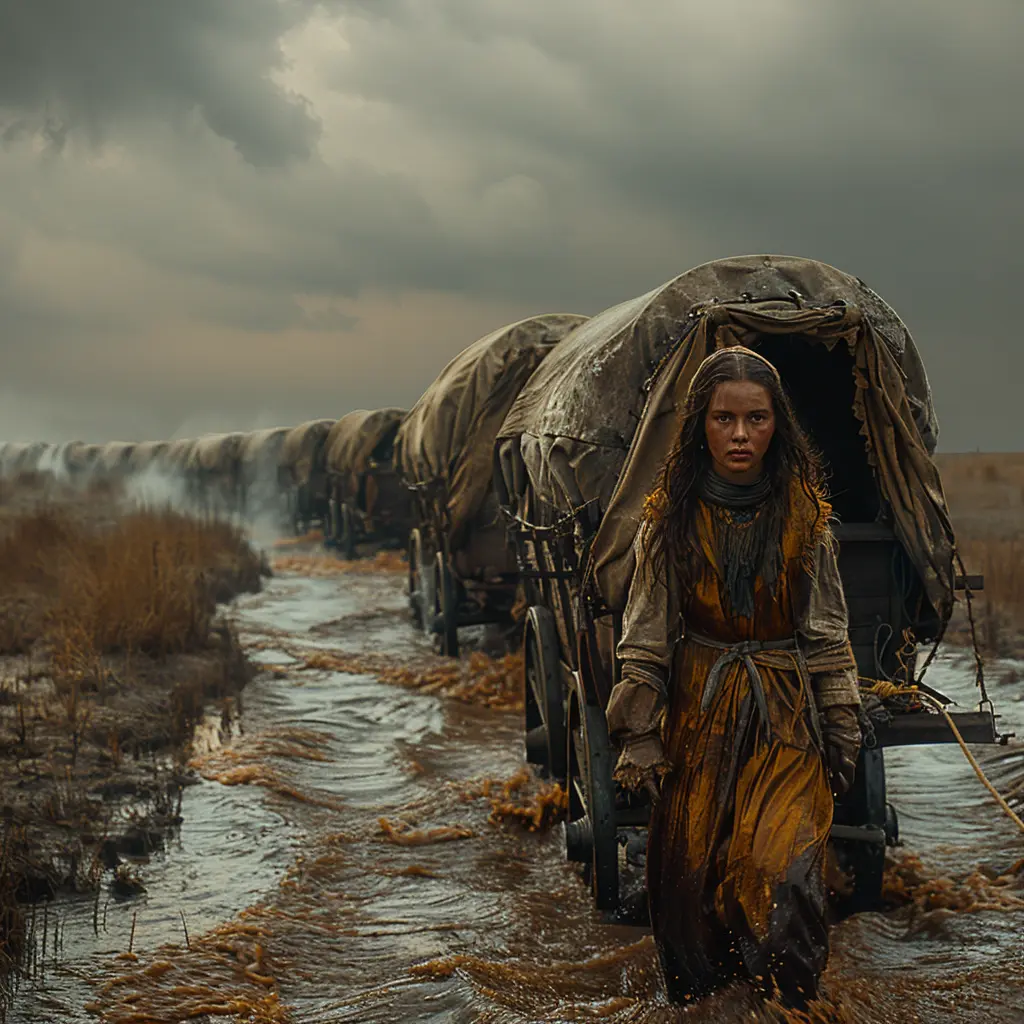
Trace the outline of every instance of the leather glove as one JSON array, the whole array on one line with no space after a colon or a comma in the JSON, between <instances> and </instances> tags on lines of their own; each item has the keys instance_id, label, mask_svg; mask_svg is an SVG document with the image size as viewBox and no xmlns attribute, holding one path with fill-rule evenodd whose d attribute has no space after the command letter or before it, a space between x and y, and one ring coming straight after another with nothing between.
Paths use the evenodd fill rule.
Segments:
<instances>
[{"instance_id":1,"label":"leather glove","mask_svg":"<svg viewBox=\"0 0 1024 1024\"><path fill-rule=\"evenodd\" d=\"M851 788L855 777L856 765L862 739L861 728L856 706L850 705L831 705L821 712L822 727L833 794L837 798L842 798Z\"/></svg>"},{"instance_id":2,"label":"leather glove","mask_svg":"<svg viewBox=\"0 0 1024 1024\"><path fill-rule=\"evenodd\" d=\"M661 782L670 767L665 759L660 737L655 734L648 734L634 738L624 738L621 743L621 751L613 775L614 780L627 789L635 791L645 790L654 804L659 799Z\"/></svg>"}]
</instances>

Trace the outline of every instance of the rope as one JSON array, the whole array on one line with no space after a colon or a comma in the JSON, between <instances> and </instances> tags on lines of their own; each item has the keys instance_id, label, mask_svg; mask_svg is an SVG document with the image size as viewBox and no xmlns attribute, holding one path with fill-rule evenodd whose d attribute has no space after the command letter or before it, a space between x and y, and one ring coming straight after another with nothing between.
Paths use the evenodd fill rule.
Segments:
<instances>
[{"instance_id":1,"label":"rope","mask_svg":"<svg viewBox=\"0 0 1024 1024\"><path fill-rule=\"evenodd\" d=\"M867 680L873 685L864 688L883 700L900 695L911 695L932 705L943 715L962 751L981 782L994 798L1002 810L1024 834L1024 823L987 777L968 747L948 710L936 699L914 687L901 687L886 680Z\"/></svg>"}]
</instances>

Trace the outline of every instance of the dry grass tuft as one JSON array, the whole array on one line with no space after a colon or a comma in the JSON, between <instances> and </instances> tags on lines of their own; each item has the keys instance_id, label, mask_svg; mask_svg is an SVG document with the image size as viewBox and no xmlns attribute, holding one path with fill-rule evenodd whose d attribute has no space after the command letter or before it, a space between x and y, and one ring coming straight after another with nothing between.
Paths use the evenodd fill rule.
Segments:
<instances>
[{"instance_id":1,"label":"dry grass tuft","mask_svg":"<svg viewBox=\"0 0 1024 1024\"><path fill-rule=\"evenodd\" d=\"M72 647L84 658L117 652L136 652L160 656L199 649L206 644L216 603L244 589L259 589L260 563L235 526L215 521L200 521L169 511L140 511L106 524L87 523L58 508L46 508L14 518L0 541L0 562L5 569L0 585L0 654L26 653L39 639L50 643L57 652Z\"/></svg>"},{"instance_id":2,"label":"dry grass tuft","mask_svg":"<svg viewBox=\"0 0 1024 1024\"><path fill-rule=\"evenodd\" d=\"M984 591L975 597L974 605L980 643L987 654L1000 655L1019 654L1024 629L1024 454L967 453L936 456L962 556L968 573L982 573L985 578ZM964 604L962 600L951 630L951 639L966 641L968 634Z\"/></svg>"}]
</instances>

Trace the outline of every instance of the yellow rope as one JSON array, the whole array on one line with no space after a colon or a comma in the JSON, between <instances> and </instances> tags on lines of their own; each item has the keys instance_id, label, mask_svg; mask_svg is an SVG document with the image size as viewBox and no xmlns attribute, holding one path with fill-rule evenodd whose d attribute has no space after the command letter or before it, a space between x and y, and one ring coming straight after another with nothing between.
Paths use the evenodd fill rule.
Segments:
<instances>
[{"instance_id":1,"label":"yellow rope","mask_svg":"<svg viewBox=\"0 0 1024 1024\"><path fill-rule=\"evenodd\" d=\"M901 687L886 680L865 679L873 685L863 688L885 700L896 695L910 695L930 703L944 716L965 756L980 780L988 790L1008 817L1024 832L1024 822L1010 806L989 780L966 744L951 715L944 705L929 694L923 693L915 687Z\"/></svg>"}]
</instances>

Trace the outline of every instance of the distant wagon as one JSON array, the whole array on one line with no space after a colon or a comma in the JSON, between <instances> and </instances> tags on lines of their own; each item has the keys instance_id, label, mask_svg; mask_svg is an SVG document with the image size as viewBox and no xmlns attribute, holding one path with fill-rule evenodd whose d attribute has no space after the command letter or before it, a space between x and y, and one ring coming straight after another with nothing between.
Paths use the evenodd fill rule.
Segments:
<instances>
[{"instance_id":1,"label":"distant wagon","mask_svg":"<svg viewBox=\"0 0 1024 1024\"><path fill-rule=\"evenodd\" d=\"M189 496L197 509L207 514L229 516L237 514L240 506L240 454L244 435L240 433L204 435L195 441L189 450L185 461L184 470Z\"/></svg>"},{"instance_id":2,"label":"distant wagon","mask_svg":"<svg viewBox=\"0 0 1024 1024\"><path fill-rule=\"evenodd\" d=\"M193 447L197 444L197 439L190 438L169 441L166 448L156 456L155 467L161 473L185 483L186 477L186 470Z\"/></svg>"},{"instance_id":3,"label":"distant wagon","mask_svg":"<svg viewBox=\"0 0 1024 1024\"><path fill-rule=\"evenodd\" d=\"M136 445L130 442L114 441L102 445L95 461L93 469L97 476L107 482L115 482L122 481L130 471L130 460Z\"/></svg>"},{"instance_id":4,"label":"distant wagon","mask_svg":"<svg viewBox=\"0 0 1024 1024\"><path fill-rule=\"evenodd\" d=\"M635 562L632 548L645 500L675 437L681 401L701 360L719 347L741 343L760 352L777 367L805 428L825 457L838 526L839 563L848 605L850 637L864 688L876 687L879 679L906 685L916 680L916 646L940 638L963 580L954 573L954 537L933 455L938 430L926 374L911 336L891 307L859 280L819 262L791 257L759 256L717 261L692 270L653 291L597 315L555 350L522 391L499 432L495 448L495 484L506 515L530 606L524 628L527 758L566 784L569 796L566 856L583 863L599 907L616 908L620 899L620 873L647 825L647 801L612 784L613 755L603 711L620 670L614 654ZM898 821L886 798L883 747L954 740L944 718L904 695L875 706L875 731L865 739L854 788L836 808L832 838L839 861L855 881L849 910L876 907L880 899L885 844L896 842ZM979 711L954 715L963 736L974 743L996 740L994 716L983 691Z\"/></svg>"},{"instance_id":5,"label":"distant wagon","mask_svg":"<svg viewBox=\"0 0 1024 1024\"><path fill-rule=\"evenodd\" d=\"M146 441L135 445L128 459L128 469L130 474L136 475L155 470L159 465L161 458L170 446L170 442L164 441Z\"/></svg>"},{"instance_id":6,"label":"distant wagon","mask_svg":"<svg viewBox=\"0 0 1024 1024\"><path fill-rule=\"evenodd\" d=\"M40 461L52 446L43 442L11 442L4 445L0 467L3 477L15 477L21 474L37 472Z\"/></svg>"},{"instance_id":7,"label":"distant wagon","mask_svg":"<svg viewBox=\"0 0 1024 1024\"><path fill-rule=\"evenodd\" d=\"M241 448L240 459L240 497L243 515L250 520L269 514L275 519L279 518L283 502L278 481L278 466L281 451L290 428L277 427L263 429L245 435Z\"/></svg>"},{"instance_id":8,"label":"distant wagon","mask_svg":"<svg viewBox=\"0 0 1024 1024\"><path fill-rule=\"evenodd\" d=\"M290 524L296 535L301 535L325 523L327 511L325 456L327 436L335 421L331 419L319 419L305 422L291 429L286 435L279 454L278 471L279 488L285 499Z\"/></svg>"},{"instance_id":9,"label":"distant wagon","mask_svg":"<svg viewBox=\"0 0 1024 1024\"><path fill-rule=\"evenodd\" d=\"M461 626L506 621L513 607L518 579L516 563L506 545L490 474L494 436L516 396L535 370L562 339L587 318L569 313L532 317L497 330L472 344L447 365L402 422L396 441L396 460L402 479L414 494L414 526L409 538L409 594L414 616L427 629L439 632L442 652L456 657L459 649L458 630Z\"/></svg>"},{"instance_id":10,"label":"distant wagon","mask_svg":"<svg viewBox=\"0 0 1024 1024\"><path fill-rule=\"evenodd\" d=\"M63 467L70 479L75 482L85 482L91 475L94 470L103 446L99 444L74 441L64 446L62 455Z\"/></svg>"},{"instance_id":11,"label":"distant wagon","mask_svg":"<svg viewBox=\"0 0 1024 1024\"><path fill-rule=\"evenodd\" d=\"M389 408L373 411L359 410L346 414L333 425L327 437L325 459L328 512L325 542L351 560L356 556L358 543L366 542L405 546L412 523L412 503L410 491L402 485L394 466L394 443L406 410Z\"/></svg>"}]
</instances>

